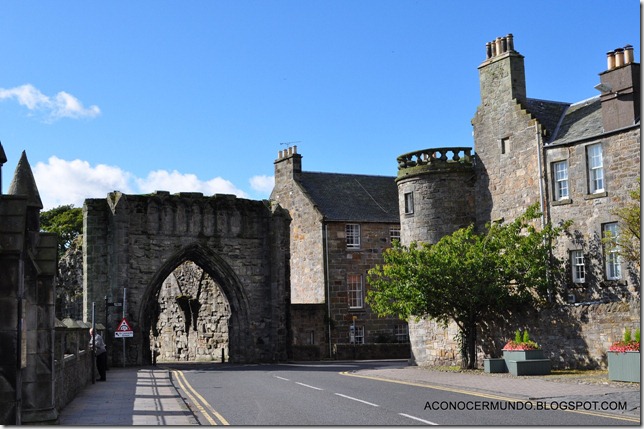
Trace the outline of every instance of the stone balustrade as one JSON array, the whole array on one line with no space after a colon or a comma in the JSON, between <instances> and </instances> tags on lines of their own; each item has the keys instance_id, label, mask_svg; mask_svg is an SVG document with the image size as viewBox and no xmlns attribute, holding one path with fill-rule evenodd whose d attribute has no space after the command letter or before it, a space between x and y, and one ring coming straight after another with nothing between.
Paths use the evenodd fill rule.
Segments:
<instances>
[{"instance_id":1,"label":"stone balustrade","mask_svg":"<svg viewBox=\"0 0 644 429\"><path fill-rule=\"evenodd\" d=\"M397 157L398 167L399 170L418 166L435 166L458 162L468 164L472 164L472 148L466 147L448 147L444 148L433 148L420 150L404 154Z\"/></svg>"},{"instance_id":2,"label":"stone balustrade","mask_svg":"<svg viewBox=\"0 0 644 429\"><path fill-rule=\"evenodd\" d=\"M54 376L55 408L60 411L79 393L92 381L92 366L94 362L93 356L89 349L89 330L92 324L67 318L62 321L56 320L55 325L54 358ZM97 331L102 334L104 330L103 324L96 324Z\"/></svg>"}]
</instances>

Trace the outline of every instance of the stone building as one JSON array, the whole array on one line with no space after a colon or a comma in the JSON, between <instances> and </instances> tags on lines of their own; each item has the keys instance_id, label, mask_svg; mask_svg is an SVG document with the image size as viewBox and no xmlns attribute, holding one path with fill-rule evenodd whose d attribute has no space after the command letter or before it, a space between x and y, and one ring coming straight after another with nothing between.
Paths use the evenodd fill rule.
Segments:
<instances>
[{"instance_id":1,"label":"stone building","mask_svg":"<svg viewBox=\"0 0 644 429\"><path fill-rule=\"evenodd\" d=\"M40 211L43 207L37 187L25 151L17 165L7 196L0 193L0 425L53 423L58 419L58 413L55 407L54 362L54 344L55 314L54 309L57 239L55 235L40 232ZM7 161L3 148L0 144L0 168Z\"/></svg>"},{"instance_id":2,"label":"stone building","mask_svg":"<svg viewBox=\"0 0 644 429\"><path fill-rule=\"evenodd\" d=\"M407 323L395 318L378 318L365 302L368 270L383 261L382 252L391 245L392 240L400 238L400 225L397 201L397 190L394 177L310 172L302 171L302 155L297 153L297 146L280 152L275 163L275 186L270 198L288 211L291 217L290 243L291 323L295 358L299 350L310 349L309 358L334 356L341 344L407 343Z\"/></svg>"},{"instance_id":3,"label":"stone building","mask_svg":"<svg viewBox=\"0 0 644 429\"><path fill-rule=\"evenodd\" d=\"M602 237L619 233L619 219L614 210L631 202L629 192L637 188L640 171L640 65L634 62L632 46L608 53L608 69L600 74L600 95L575 103L542 100L527 97L524 58L515 48L512 34L486 44L486 58L479 67L481 102L472 121L475 153L472 159L466 151L459 156L460 147L417 151L399 157L398 183L400 195L402 242L421 241L434 242L471 219L480 229L489 221L510 220L521 214L530 204L540 204L544 222L574 221L570 234L561 240L556 250L558 256L567 261L567 278L563 281L559 307L533 315L530 320L516 320L478 337L497 339L490 344L481 344L480 357L498 350L517 327L530 327L532 338L538 339L557 367L605 366L606 351L612 342L620 339L625 328L634 329L639 326L640 275L638 266L629 265L603 244ZM455 364L458 360L455 325L445 329L428 320L410 325L413 359L420 364ZM458 188L460 182L458 208L450 206L431 189L441 189L447 193ZM447 199L451 205L456 198Z\"/></svg>"}]
</instances>

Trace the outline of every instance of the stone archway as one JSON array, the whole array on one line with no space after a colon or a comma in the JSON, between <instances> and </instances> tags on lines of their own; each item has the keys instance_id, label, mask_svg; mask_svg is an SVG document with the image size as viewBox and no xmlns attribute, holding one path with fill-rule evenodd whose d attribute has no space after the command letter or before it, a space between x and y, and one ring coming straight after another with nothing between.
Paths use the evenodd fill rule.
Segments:
<instances>
[{"instance_id":1,"label":"stone archway","mask_svg":"<svg viewBox=\"0 0 644 429\"><path fill-rule=\"evenodd\" d=\"M152 362L151 350L153 345L149 343L151 337L145 334L154 330L160 310L159 305L159 297L163 283L175 272L176 268L189 261L195 264L220 287L230 309L230 317L226 326L228 346L227 355L230 361L237 362L256 361L257 357L253 354L254 347L250 333L250 319L248 301L243 287L235 274L221 257L200 245L191 245L180 251L163 264L159 270L151 279L140 309L139 320L141 324L142 337L145 342L143 347L144 357L144 362ZM189 300L185 309L190 311L190 305L195 310L194 305ZM187 327L187 333L194 327L193 320L189 320L191 325ZM191 315L191 319L195 316Z\"/></svg>"},{"instance_id":2,"label":"stone archway","mask_svg":"<svg viewBox=\"0 0 644 429\"><path fill-rule=\"evenodd\" d=\"M229 361L229 345L228 330L231 313L230 306L221 286L198 265L190 260L182 263L164 280L157 295L158 311L151 315L150 346L153 355L157 362L210 361Z\"/></svg>"},{"instance_id":3,"label":"stone archway","mask_svg":"<svg viewBox=\"0 0 644 429\"><path fill-rule=\"evenodd\" d=\"M221 288L230 308L228 335L230 362L263 362L286 359L288 343L288 301L289 217L286 211L267 202L241 199L228 195L209 197L194 193L182 193L174 195L161 191L151 195L128 195L113 191L106 199L87 199L83 207L84 221L83 249L84 273L84 319L90 321L92 303L121 301L125 290L126 300L126 317L134 332L133 338L115 341L112 334L121 317L120 311L108 310L108 349L112 366L152 363L149 336L160 310L158 299L163 282L178 267L187 261L193 262ZM105 320L105 311L99 304L96 308L96 320Z\"/></svg>"}]
</instances>

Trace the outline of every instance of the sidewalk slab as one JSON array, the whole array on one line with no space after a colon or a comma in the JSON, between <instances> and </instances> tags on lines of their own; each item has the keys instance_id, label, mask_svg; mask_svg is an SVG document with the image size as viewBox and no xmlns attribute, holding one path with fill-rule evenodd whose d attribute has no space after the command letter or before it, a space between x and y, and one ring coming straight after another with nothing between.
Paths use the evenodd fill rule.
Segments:
<instances>
[{"instance_id":1,"label":"sidewalk slab","mask_svg":"<svg viewBox=\"0 0 644 429\"><path fill-rule=\"evenodd\" d=\"M77 397L59 413L59 424L67 426L86 425L103 425L118 426L141 425L198 425L197 420L172 384L168 370L129 368L111 368L107 374L107 381L88 385Z\"/></svg>"}]
</instances>

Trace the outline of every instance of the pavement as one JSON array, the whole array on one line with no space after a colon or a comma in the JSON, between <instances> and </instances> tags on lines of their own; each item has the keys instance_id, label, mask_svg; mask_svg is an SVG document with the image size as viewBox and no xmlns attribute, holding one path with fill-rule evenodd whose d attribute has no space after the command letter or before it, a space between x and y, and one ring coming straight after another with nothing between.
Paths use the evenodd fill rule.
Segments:
<instances>
[{"instance_id":1,"label":"pavement","mask_svg":"<svg viewBox=\"0 0 644 429\"><path fill-rule=\"evenodd\" d=\"M110 368L107 372L107 381L90 384L77 395L59 414L59 424L66 426L80 426L100 425L119 426L142 425L178 425L182 426L197 425L198 421L193 413L183 400L172 382L169 371L151 367L147 368L127 367L125 368Z\"/></svg>"},{"instance_id":2,"label":"pavement","mask_svg":"<svg viewBox=\"0 0 644 429\"><path fill-rule=\"evenodd\" d=\"M375 369L362 369L351 373L356 376L382 378L386 380L425 385L444 390L475 392L481 396L496 399L540 401L559 404L570 401L579 401L585 405L594 402L621 402L626 404L626 410L611 411L607 410L600 413L619 414L631 421L640 421L640 383L609 382L604 376L586 377L579 375L564 377L540 376L525 376L515 377L508 374L488 374L480 372L465 372L445 371L416 367L388 367ZM59 424L64 426L91 425L126 426L135 425L172 425L187 426L200 424L197 417L182 397L168 370L157 367L129 368L110 368L107 374L107 381L89 385L69 404L59 413Z\"/></svg>"}]
</instances>

